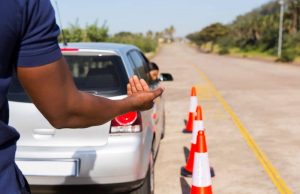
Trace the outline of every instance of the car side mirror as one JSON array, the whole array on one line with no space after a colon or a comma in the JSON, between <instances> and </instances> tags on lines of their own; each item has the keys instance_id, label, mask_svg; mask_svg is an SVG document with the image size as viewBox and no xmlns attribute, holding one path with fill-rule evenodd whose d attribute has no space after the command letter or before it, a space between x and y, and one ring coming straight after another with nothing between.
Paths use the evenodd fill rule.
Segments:
<instances>
[{"instance_id":1,"label":"car side mirror","mask_svg":"<svg viewBox=\"0 0 300 194\"><path fill-rule=\"evenodd\" d=\"M159 79L161 81L173 81L174 80L172 75L169 73L161 73Z\"/></svg>"}]
</instances>

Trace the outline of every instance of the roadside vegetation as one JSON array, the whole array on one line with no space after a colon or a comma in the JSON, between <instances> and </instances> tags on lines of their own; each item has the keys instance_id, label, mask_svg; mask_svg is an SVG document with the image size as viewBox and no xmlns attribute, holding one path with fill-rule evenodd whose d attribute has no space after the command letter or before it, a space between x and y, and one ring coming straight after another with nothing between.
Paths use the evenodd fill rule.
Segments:
<instances>
[{"instance_id":1,"label":"roadside vegetation","mask_svg":"<svg viewBox=\"0 0 300 194\"><path fill-rule=\"evenodd\" d=\"M70 24L68 28L63 28L63 33L65 37L65 42L109 42L130 44L134 45L140 48L144 52L148 53L155 52L158 47L159 42L171 42L174 40L173 36L175 32L175 29L172 25L161 32L157 32L149 31L145 34L141 33L124 32L120 32L113 35L109 35L109 27L105 23L100 26L97 21L95 23L86 25L85 28L80 27L79 23L77 20L74 24ZM59 37L59 42L64 42L62 32Z\"/></svg>"},{"instance_id":2,"label":"roadside vegetation","mask_svg":"<svg viewBox=\"0 0 300 194\"><path fill-rule=\"evenodd\" d=\"M220 23L216 23L206 27L200 31L189 34L187 38L200 47L204 52L212 52L222 54L227 54L245 57L267 58L273 60L278 60L286 62L294 61L300 54L300 0L285 0L285 6L283 28L283 42L282 55L280 59L277 59L277 51L278 47L280 7L278 1L272 1L244 15L239 16L231 23L226 25Z\"/></svg>"}]
</instances>

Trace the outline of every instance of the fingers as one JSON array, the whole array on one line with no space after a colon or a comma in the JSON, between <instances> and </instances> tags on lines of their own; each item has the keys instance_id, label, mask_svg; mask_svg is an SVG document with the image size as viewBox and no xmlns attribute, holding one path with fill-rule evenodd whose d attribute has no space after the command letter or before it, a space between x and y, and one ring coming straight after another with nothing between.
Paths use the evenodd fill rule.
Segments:
<instances>
[{"instance_id":1,"label":"fingers","mask_svg":"<svg viewBox=\"0 0 300 194\"><path fill-rule=\"evenodd\" d=\"M128 96L130 96L136 93L143 92L148 92L152 93L154 99L158 97L162 94L164 90L163 88L159 88L155 90L151 91L148 85L144 79L140 79L136 76L134 76L129 79L129 83L127 85L127 92Z\"/></svg>"},{"instance_id":2,"label":"fingers","mask_svg":"<svg viewBox=\"0 0 300 194\"><path fill-rule=\"evenodd\" d=\"M131 88L131 92L132 94L137 92L137 91L133 78L131 78L130 77L129 82Z\"/></svg>"},{"instance_id":3,"label":"fingers","mask_svg":"<svg viewBox=\"0 0 300 194\"><path fill-rule=\"evenodd\" d=\"M133 94L131 88L131 86L128 82L127 87L127 95L130 96Z\"/></svg>"},{"instance_id":4,"label":"fingers","mask_svg":"<svg viewBox=\"0 0 300 194\"><path fill-rule=\"evenodd\" d=\"M136 75L132 77L129 80L129 87L127 84L127 92L131 94L139 92L150 91L149 87L145 80L143 79L139 79Z\"/></svg>"},{"instance_id":5,"label":"fingers","mask_svg":"<svg viewBox=\"0 0 300 194\"><path fill-rule=\"evenodd\" d=\"M163 95L162 94L164 90L163 88L158 88L154 90L150 91L145 91L140 92L132 93L132 89L131 84L129 84L127 85L128 99L132 100L131 101L132 107L134 110L138 110L142 111L150 109L153 106L155 99L161 95Z\"/></svg>"},{"instance_id":6,"label":"fingers","mask_svg":"<svg viewBox=\"0 0 300 194\"><path fill-rule=\"evenodd\" d=\"M144 91L150 91L150 89L148 85L144 79L141 79L140 82L142 87Z\"/></svg>"},{"instance_id":7,"label":"fingers","mask_svg":"<svg viewBox=\"0 0 300 194\"><path fill-rule=\"evenodd\" d=\"M135 89L139 92L140 92L144 91L143 87L141 83L141 82L137 76L133 76L134 86L135 84Z\"/></svg>"}]
</instances>

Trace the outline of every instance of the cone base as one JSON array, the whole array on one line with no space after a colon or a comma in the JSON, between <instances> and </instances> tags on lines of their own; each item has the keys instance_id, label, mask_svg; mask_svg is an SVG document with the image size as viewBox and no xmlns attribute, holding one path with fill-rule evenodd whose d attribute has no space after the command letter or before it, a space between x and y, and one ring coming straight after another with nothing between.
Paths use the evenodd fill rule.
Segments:
<instances>
[{"instance_id":1,"label":"cone base","mask_svg":"<svg viewBox=\"0 0 300 194\"><path fill-rule=\"evenodd\" d=\"M182 176L187 177L192 177L192 172L188 171L185 167L181 167L181 172L180 172Z\"/></svg>"},{"instance_id":2,"label":"cone base","mask_svg":"<svg viewBox=\"0 0 300 194\"><path fill-rule=\"evenodd\" d=\"M212 188L211 186L205 187L197 187L192 185L191 191L190 194L212 194Z\"/></svg>"},{"instance_id":3,"label":"cone base","mask_svg":"<svg viewBox=\"0 0 300 194\"><path fill-rule=\"evenodd\" d=\"M213 167L210 167L211 177L214 178L215 176L215 172Z\"/></svg>"},{"instance_id":4,"label":"cone base","mask_svg":"<svg viewBox=\"0 0 300 194\"><path fill-rule=\"evenodd\" d=\"M187 129L183 129L182 132L182 133L187 134L191 134L193 132Z\"/></svg>"}]
</instances>

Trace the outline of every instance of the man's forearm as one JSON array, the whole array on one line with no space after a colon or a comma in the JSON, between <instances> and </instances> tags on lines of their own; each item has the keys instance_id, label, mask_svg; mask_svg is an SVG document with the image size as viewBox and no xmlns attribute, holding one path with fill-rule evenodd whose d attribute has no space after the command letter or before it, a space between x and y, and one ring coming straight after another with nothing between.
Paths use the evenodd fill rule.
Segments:
<instances>
[{"instance_id":1,"label":"man's forearm","mask_svg":"<svg viewBox=\"0 0 300 194\"><path fill-rule=\"evenodd\" d=\"M69 108L67 108L65 112L58 117L52 119L51 124L57 128L75 128L88 127L102 124L106 122L119 115L132 111L134 109L132 104L130 98L126 98L119 100L111 100L106 98L94 96L90 94L82 92L79 92L78 96L76 100L69 104Z\"/></svg>"}]
</instances>

